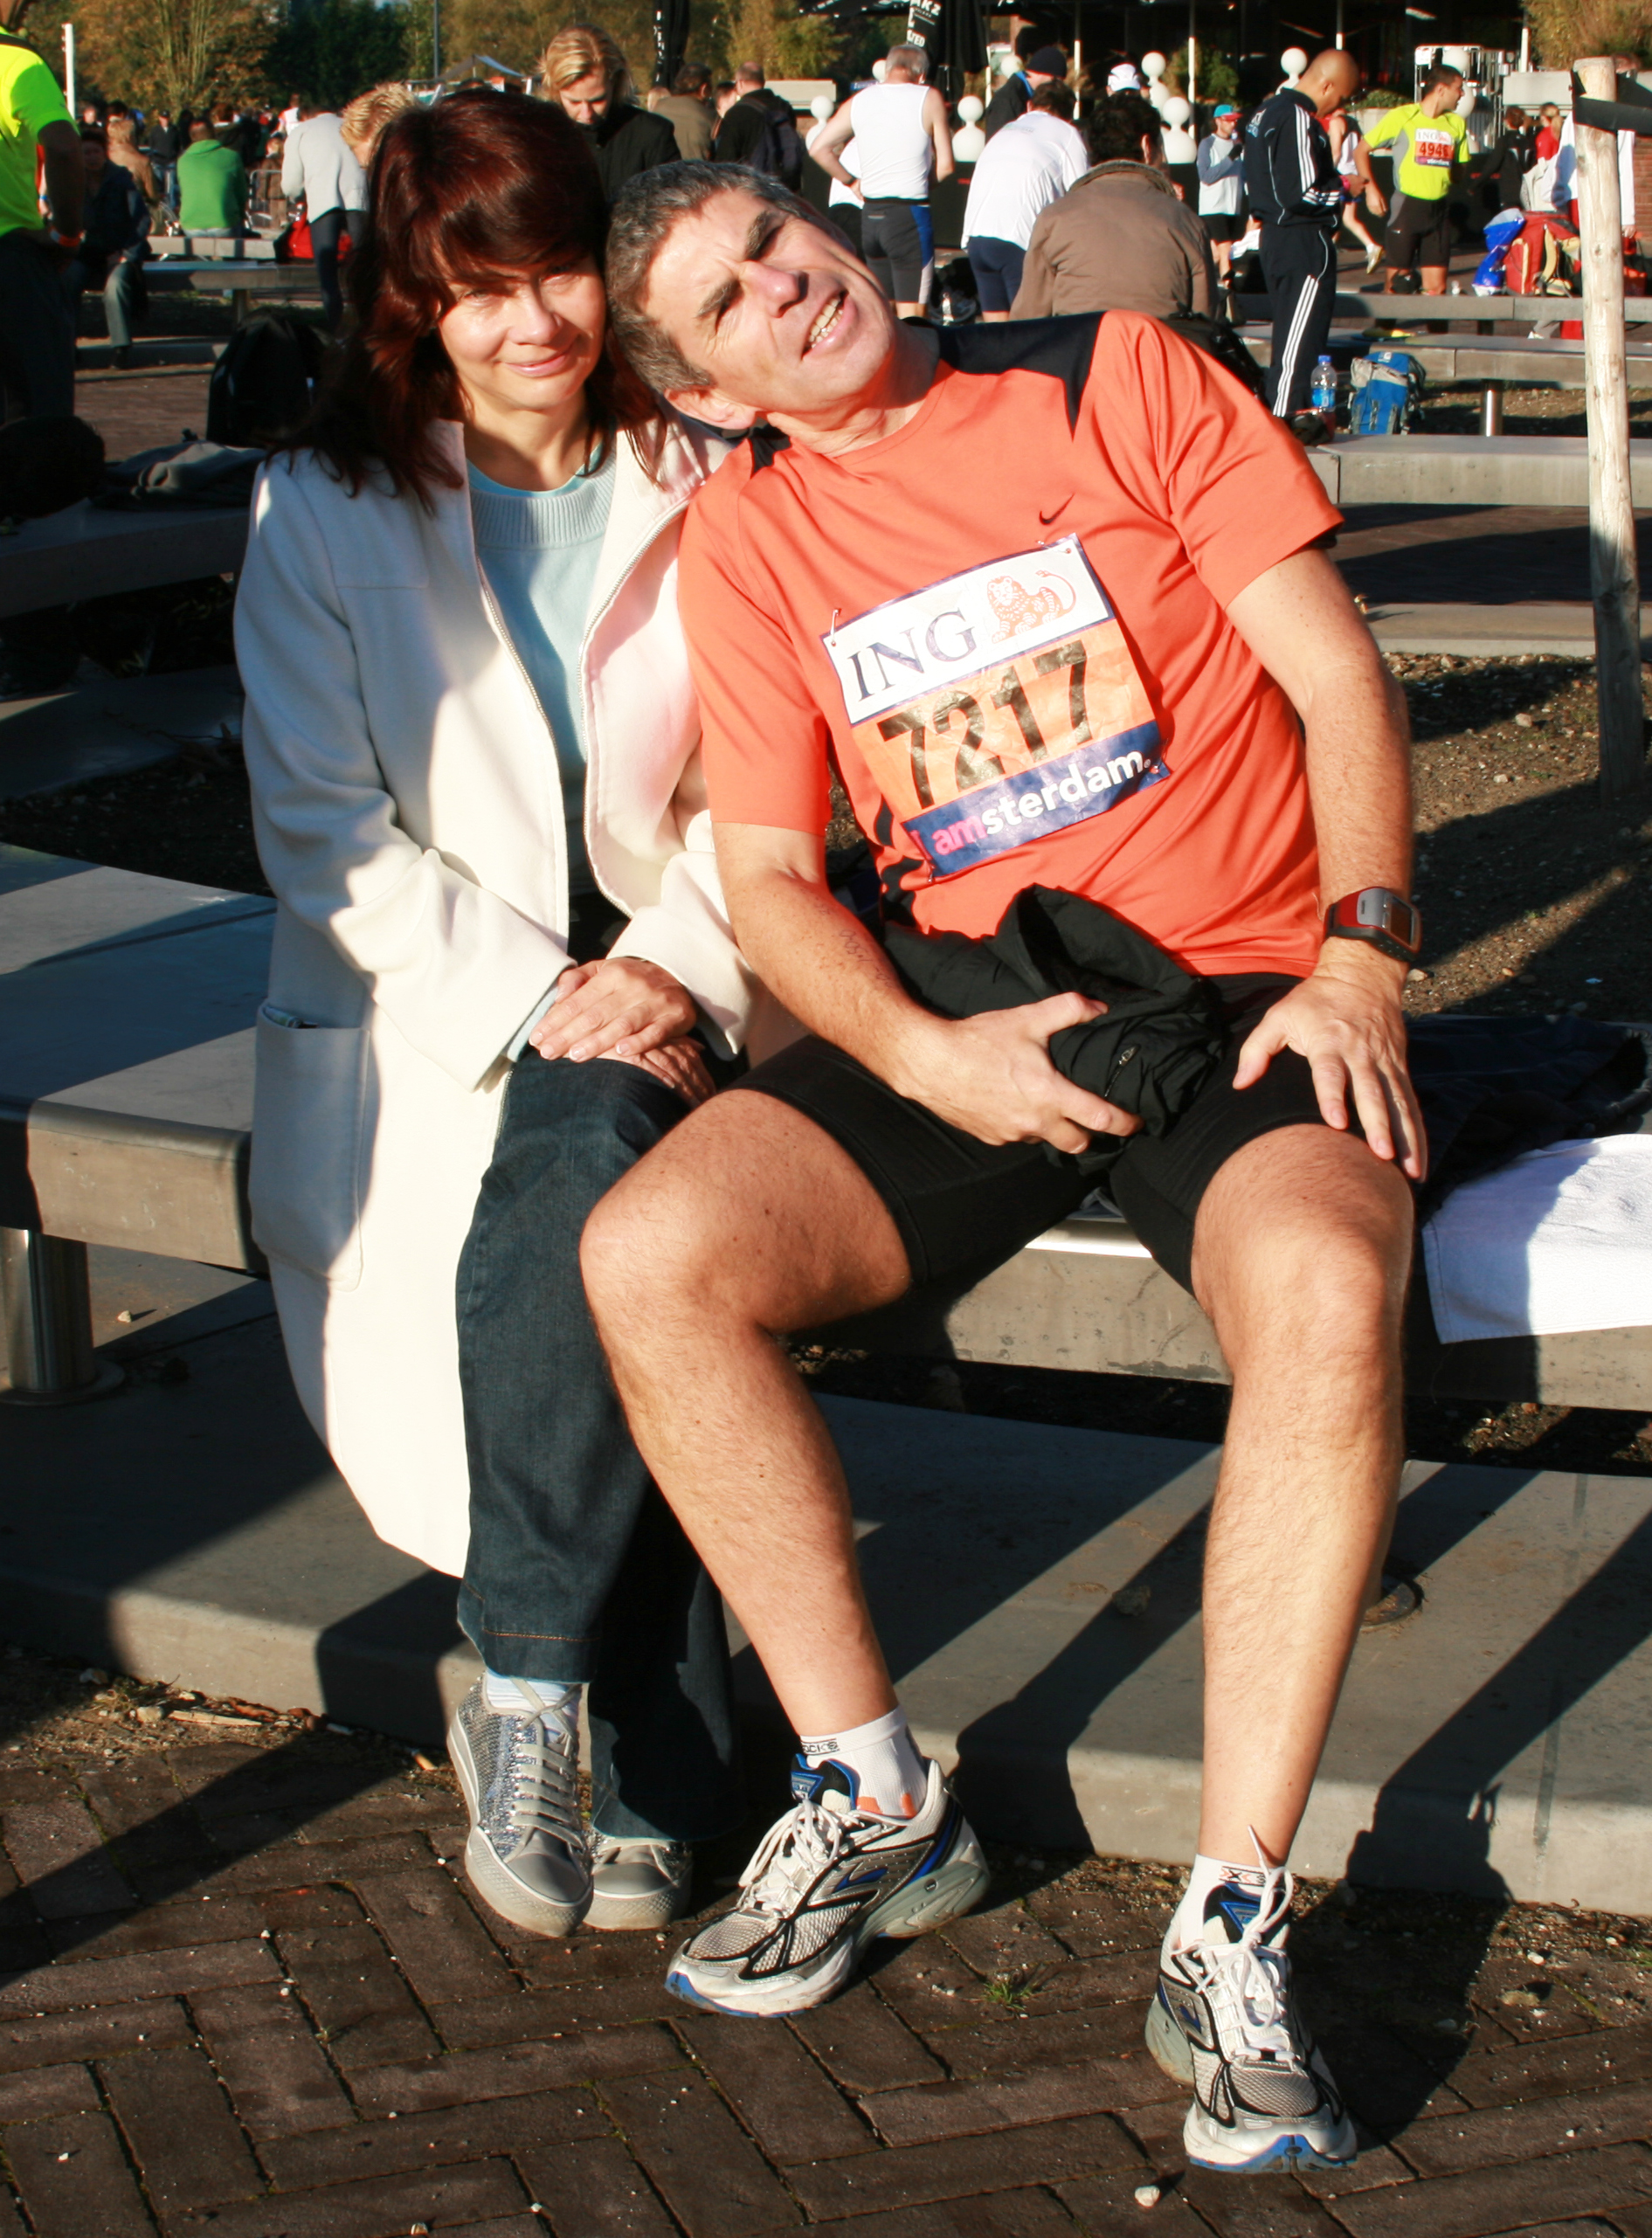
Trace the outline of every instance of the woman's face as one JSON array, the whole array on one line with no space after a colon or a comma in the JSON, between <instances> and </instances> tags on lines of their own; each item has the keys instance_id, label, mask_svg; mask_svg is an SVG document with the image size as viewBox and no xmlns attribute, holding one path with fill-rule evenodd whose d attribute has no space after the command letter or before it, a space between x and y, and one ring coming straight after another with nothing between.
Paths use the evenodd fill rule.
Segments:
<instances>
[{"instance_id":1,"label":"woman's face","mask_svg":"<svg viewBox=\"0 0 1652 2238\"><path fill-rule=\"evenodd\" d=\"M490 416L500 411L558 411L584 388L600 358L606 326L604 285L594 259L587 259L570 267L529 280L470 283L459 290L457 300L438 324L441 342L473 407Z\"/></svg>"}]
</instances>

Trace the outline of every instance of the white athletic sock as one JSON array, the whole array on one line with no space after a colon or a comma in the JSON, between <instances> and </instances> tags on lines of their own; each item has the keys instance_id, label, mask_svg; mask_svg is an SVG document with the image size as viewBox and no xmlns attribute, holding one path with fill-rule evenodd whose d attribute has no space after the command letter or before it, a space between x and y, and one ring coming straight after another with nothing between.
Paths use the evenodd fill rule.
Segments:
<instances>
[{"instance_id":1,"label":"white athletic sock","mask_svg":"<svg viewBox=\"0 0 1652 2238\"><path fill-rule=\"evenodd\" d=\"M927 1767L911 1737L905 1711L898 1705L881 1718L827 1736L799 1736L799 1751L811 1767L827 1758L842 1763L854 1772L860 1784L859 1807L888 1818L911 1818L921 1809L927 1789Z\"/></svg>"},{"instance_id":2,"label":"white athletic sock","mask_svg":"<svg viewBox=\"0 0 1652 2238\"><path fill-rule=\"evenodd\" d=\"M494 1711L508 1711L525 1716L541 1714L547 1710L577 1714L582 1688L580 1682L519 1681L487 1669L484 1675L484 1696L487 1706Z\"/></svg>"},{"instance_id":3,"label":"white athletic sock","mask_svg":"<svg viewBox=\"0 0 1652 2238\"><path fill-rule=\"evenodd\" d=\"M1234 1862L1209 1857L1196 1854L1189 1880L1164 1939L1166 1951L1185 1947L1205 1938L1207 1902L1215 1890L1226 1884L1237 1892L1240 1926L1253 1903L1265 1912L1271 1908L1284 1875L1284 1868Z\"/></svg>"}]
</instances>

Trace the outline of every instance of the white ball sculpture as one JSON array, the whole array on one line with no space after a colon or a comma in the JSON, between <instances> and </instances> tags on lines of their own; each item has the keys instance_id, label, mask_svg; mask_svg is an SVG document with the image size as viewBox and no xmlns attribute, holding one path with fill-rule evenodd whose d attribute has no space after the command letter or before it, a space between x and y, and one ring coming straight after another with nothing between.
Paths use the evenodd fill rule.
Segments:
<instances>
[{"instance_id":1,"label":"white ball sculpture","mask_svg":"<svg viewBox=\"0 0 1652 2238\"><path fill-rule=\"evenodd\" d=\"M1308 66L1309 57L1304 50L1293 46L1283 52L1280 58L1281 66L1286 75L1285 83L1293 86Z\"/></svg>"},{"instance_id":2,"label":"white ball sculpture","mask_svg":"<svg viewBox=\"0 0 1652 2238\"><path fill-rule=\"evenodd\" d=\"M835 113L837 104L832 95L824 93L816 96L810 105L810 112L821 124L828 121Z\"/></svg>"},{"instance_id":3,"label":"white ball sculpture","mask_svg":"<svg viewBox=\"0 0 1652 2238\"><path fill-rule=\"evenodd\" d=\"M1142 73L1151 81L1156 82L1162 78L1167 66L1166 58L1161 52L1152 52L1143 56L1141 66Z\"/></svg>"},{"instance_id":4,"label":"white ball sculpture","mask_svg":"<svg viewBox=\"0 0 1652 2238\"><path fill-rule=\"evenodd\" d=\"M980 127L980 120L985 114L984 104L976 96L967 95L957 102L957 112L962 122L960 128L953 134L951 142L954 162L972 163L978 160L987 144L986 136Z\"/></svg>"},{"instance_id":5,"label":"white ball sculpture","mask_svg":"<svg viewBox=\"0 0 1652 2238\"><path fill-rule=\"evenodd\" d=\"M882 83L886 78L888 66L886 59L881 58L872 65L872 75L876 82Z\"/></svg>"},{"instance_id":6,"label":"white ball sculpture","mask_svg":"<svg viewBox=\"0 0 1652 2238\"><path fill-rule=\"evenodd\" d=\"M993 59L993 66L999 77L1006 79L1016 73L1020 66L1020 59L1012 48L997 52Z\"/></svg>"},{"instance_id":7,"label":"white ball sculpture","mask_svg":"<svg viewBox=\"0 0 1652 2238\"><path fill-rule=\"evenodd\" d=\"M1141 66L1142 73L1147 81L1145 91L1148 98L1161 114L1169 94L1168 90L1162 81L1164 73L1167 66L1165 56L1156 52L1144 56Z\"/></svg>"},{"instance_id":8,"label":"white ball sculpture","mask_svg":"<svg viewBox=\"0 0 1652 2238\"><path fill-rule=\"evenodd\" d=\"M1186 128L1192 114L1190 105L1181 97L1170 97L1160 110L1162 121L1161 137L1166 163L1173 165L1192 163L1197 161L1198 143L1193 133Z\"/></svg>"}]
</instances>

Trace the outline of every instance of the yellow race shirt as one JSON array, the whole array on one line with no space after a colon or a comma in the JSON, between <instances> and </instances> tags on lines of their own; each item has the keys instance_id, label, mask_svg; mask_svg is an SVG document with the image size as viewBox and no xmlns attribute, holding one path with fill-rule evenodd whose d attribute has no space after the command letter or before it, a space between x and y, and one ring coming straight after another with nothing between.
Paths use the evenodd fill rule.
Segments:
<instances>
[{"instance_id":1,"label":"yellow race shirt","mask_svg":"<svg viewBox=\"0 0 1652 2238\"><path fill-rule=\"evenodd\" d=\"M40 132L52 122L73 123L62 93L50 70L35 50L21 41L0 32L0 235L21 228L38 228L42 222L37 192L37 146Z\"/></svg>"},{"instance_id":2,"label":"yellow race shirt","mask_svg":"<svg viewBox=\"0 0 1652 2238\"><path fill-rule=\"evenodd\" d=\"M1453 112L1430 118L1418 104L1393 108L1366 137L1372 149L1392 144L1394 149L1394 179L1398 190L1415 201L1440 201L1448 194L1453 164L1466 142L1466 128L1463 120Z\"/></svg>"}]
</instances>

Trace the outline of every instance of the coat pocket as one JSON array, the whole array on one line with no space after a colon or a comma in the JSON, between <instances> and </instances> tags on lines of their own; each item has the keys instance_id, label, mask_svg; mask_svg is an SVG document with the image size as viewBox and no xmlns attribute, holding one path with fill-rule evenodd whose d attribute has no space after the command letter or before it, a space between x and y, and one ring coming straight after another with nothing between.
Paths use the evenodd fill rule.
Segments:
<instances>
[{"instance_id":1,"label":"coat pocket","mask_svg":"<svg viewBox=\"0 0 1652 2238\"><path fill-rule=\"evenodd\" d=\"M359 1223L363 1192L369 1033L365 1027L342 1028L286 1023L288 1014L261 1005L256 1026L256 1081L250 1185L253 1233L264 1252L345 1290L358 1286L363 1268Z\"/></svg>"}]
</instances>

